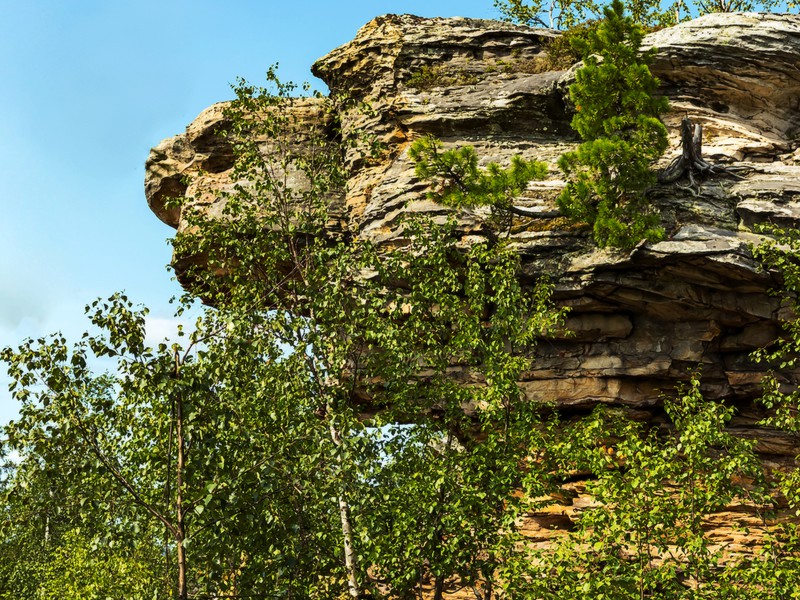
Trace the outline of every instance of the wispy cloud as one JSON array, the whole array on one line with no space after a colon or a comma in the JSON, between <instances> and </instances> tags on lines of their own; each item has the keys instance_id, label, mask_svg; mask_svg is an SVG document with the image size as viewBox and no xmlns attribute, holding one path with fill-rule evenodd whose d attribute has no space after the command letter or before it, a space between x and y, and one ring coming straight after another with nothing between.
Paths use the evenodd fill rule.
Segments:
<instances>
[{"instance_id":1,"label":"wispy cloud","mask_svg":"<svg viewBox=\"0 0 800 600\"><path fill-rule=\"evenodd\" d=\"M191 332L193 322L191 318L178 318L174 317L170 318L149 316L145 318L146 344L150 346L154 346L160 343L180 343L186 338L180 338L178 334L179 328L183 327L184 331Z\"/></svg>"},{"instance_id":2,"label":"wispy cloud","mask_svg":"<svg viewBox=\"0 0 800 600\"><path fill-rule=\"evenodd\" d=\"M24 268L22 263L16 255L16 249L13 238L6 238L4 242L0 244L0 252L2 256L0 263L0 307L0 336L5 332L25 326L25 321L37 322L46 318L49 293L48 285L41 281L41 274L37 275ZM11 341L3 337L0 337L0 343Z\"/></svg>"}]
</instances>

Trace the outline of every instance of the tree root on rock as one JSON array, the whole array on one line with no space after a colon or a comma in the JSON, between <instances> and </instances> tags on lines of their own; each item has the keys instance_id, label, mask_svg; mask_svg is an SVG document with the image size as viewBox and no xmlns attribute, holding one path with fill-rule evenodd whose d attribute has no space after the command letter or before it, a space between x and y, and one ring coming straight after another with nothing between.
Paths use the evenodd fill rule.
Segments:
<instances>
[{"instance_id":1,"label":"tree root on rock","mask_svg":"<svg viewBox=\"0 0 800 600\"><path fill-rule=\"evenodd\" d=\"M711 175L727 175L740 179L744 178L736 172L750 169L750 167L717 165L707 162L702 156L702 125L693 123L689 117L682 119L681 126L681 136L682 154L674 159L669 165L657 173L657 181L661 184L675 184L678 188L689 191L696 197L698 185L695 180L695 174L704 176ZM685 177L689 179L689 185L682 185L677 182Z\"/></svg>"}]
</instances>

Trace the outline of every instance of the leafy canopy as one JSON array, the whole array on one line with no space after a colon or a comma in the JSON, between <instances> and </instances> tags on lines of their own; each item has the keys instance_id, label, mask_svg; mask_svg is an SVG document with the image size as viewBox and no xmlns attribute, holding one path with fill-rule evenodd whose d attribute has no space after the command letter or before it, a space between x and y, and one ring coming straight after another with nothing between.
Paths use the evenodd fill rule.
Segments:
<instances>
[{"instance_id":1,"label":"leafy canopy","mask_svg":"<svg viewBox=\"0 0 800 600\"><path fill-rule=\"evenodd\" d=\"M178 201L188 224L174 241L181 276L193 292L214 303L179 340L150 347L145 340L145 313L121 295L87 308L99 332L71 346L62 337L34 340L4 351L24 417L8 429L9 447L24 458L7 482L10 496L18 492L25 473L43 464L66 478L50 481L55 497L72 497L81 509L51 527L51 552L30 570L86 569L76 593L115 594L111 574L124 572L131 598L253 595L322 598L374 593L410 594L455 581L491 591L499 562L516 539L514 490L526 487L539 496L546 490L547 474L534 477L517 467L545 430L532 406L521 404L518 382L536 338L562 321L562 312L553 308L546 282L527 293L518 283L518 255L502 243L488 242L463 250L455 224L410 219L405 225L408 245L400 251L384 252L365 240L328 233L344 180L340 144L331 141L326 128L305 120L308 99L291 99L294 88L279 83L271 72L273 90L242 85L228 114L226 141L235 150L237 186L217 195L220 212L210 215L188 198ZM10 553L37 539L42 527L28 517L0 540L0 551ZM91 370L99 356L115 361L113 372L100 377ZM134 552L112 552L124 540L135 540ZM116 571L102 567L124 556ZM79 533L82 519L97 526ZM45 508L53 505L46 494L39 499ZM512 175L502 187L517 186Z\"/></svg>"},{"instance_id":2,"label":"leafy canopy","mask_svg":"<svg viewBox=\"0 0 800 600\"><path fill-rule=\"evenodd\" d=\"M529 293L520 286L518 253L501 239L465 247L456 222L409 219L404 223L405 247L390 253L346 232L330 233L346 178L339 145L324 127L304 119L306 104L270 73L273 90L240 85L226 136L236 155L236 187L216 196L221 212L211 216L189 199L179 201L188 225L175 241L182 276L194 292L214 304L176 344L146 344L145 314L120 295L87 308L99 332L71 346L59 335L4 350L22 417L4 430L3 452L19 455L0 481L0 597L78 598L267 597L302 598L444 596L445 586L473 589L476 598L795 598L798 578L796 529L790 525L767 537L764 551L726 562L703 526L707 517L734 501L761 509L772 501L750 444L725 431L734 410L703 398L698 377L663 404L671 425L667 431L633 420L623 410L603 409L562 421L552 406L522 396L518 383L537 339L562 324L564 314L551 303L552 286L543 281ZM637 51L642 34L616 3L581 48L587 62L570 94L579 109L573 124L586 143L561 161L570 181L561 202L575 217L594 223L598 243L626 246L659 233L642 204L652 162L663 150L662 101L653 97L656 83ZM508 219L529 180L544 177L544 165L515 158L507 169L493 163L482 169L470 147L445 151L439 142L425 137L411 147L419 176L434 181L433 199L466 210L489 205L494 219ZM529 545L518 528L522 515L559 510L577 474L585 475L596 503L575 514L574 528L545 551ZM764 401L774 412L767 424L798 433L797 395L783 393L775 382ZM791 255L766 245L762 254L783 270L790 298L797 299L797 233ZM793 320L771 360L795 361L800 328ZM797 470L779 480L787 502L798 511ZM112 372L98 376L91 367L99 356L116 362Z\"/></svg>"}]
</instances>

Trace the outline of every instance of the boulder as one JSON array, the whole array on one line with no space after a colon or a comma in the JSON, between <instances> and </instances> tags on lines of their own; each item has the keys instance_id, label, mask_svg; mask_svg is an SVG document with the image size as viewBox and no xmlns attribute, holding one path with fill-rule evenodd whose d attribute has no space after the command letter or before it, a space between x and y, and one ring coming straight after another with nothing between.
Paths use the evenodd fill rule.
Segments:
<instances>
[{"instance_id":1,"label":"boulder","mask_svg":"<svg viewBox=\"0 0 800 600\"><path fill-rule=\"evenodd\" d=\"M527 286L546 273L555 285L555 301L571 309L568 326L573 336L557 335L540 342L536 360L519 383L527 398L556 402L566 414L584 412L598 403L619 405L640 419L663 423L662 401L695 369L701 368L705 397L736 405L740 410L730 429L739 435L756 438L765 463L776 469L789 465L800 449L783 435L756 427L760 412L754 405L766 367L750 360L751 352L772 342L780 331L782 305L769 291L780 283L754 260L750 249L764 238L753 227L764 222L795 226L800 220L800 69L800 15L712 14L647 36L643 48L657 48L652 68L672 106L665 118L673 142L661 165L679 154L679 122L686 115L704 126L704 157L741 168L738 176L699 179L695 190L669 185L653 191L652 199L662 214L668 237L659 243L642 243L630 252L597 248L586 231L565 228L553 201L564 184L555 165L559 156L579 143L570 127L571 111L567 89L576 69L547 71L547 45L558 33L492 21L465 19L425 19L408 15L385 15L365 25L353 40L317 61L312 71L329 85L332 106L345 137L366 133L383 145L380 155L367 162L356 147L346 152L349 181L336 228L389 247L404 243L400 217L412 211L442 219L450 210L425 198L426 183L417 180L408 152L411 141L431 133L450 147L472 144L483 162L507 163L514 154L548 163L549 178L531 185L517 202L535 213L514 226L510 239L521 258L520 280ZM146 195L154 214L173 227L181 227L181 213L163 205L169 196L191 195L212 214L219 210L213 192L233 185L231 148L213 132L226 126L222 104L204 111L183 133L158 145L147 160ZM525 527L534 541L545 531L568 528L572 509L583 502L579 488L569 507L531 516ZM324 128L330 125L325 99L298 100L292 109L309 123ZM489 226L481 210L458 214L464 244L483 238ZM734 532L728 512L710 525L722 543L745 546L751 542ZM796 373L784 372L787 385L796 384Z\"/></svg>"}]
</instances>

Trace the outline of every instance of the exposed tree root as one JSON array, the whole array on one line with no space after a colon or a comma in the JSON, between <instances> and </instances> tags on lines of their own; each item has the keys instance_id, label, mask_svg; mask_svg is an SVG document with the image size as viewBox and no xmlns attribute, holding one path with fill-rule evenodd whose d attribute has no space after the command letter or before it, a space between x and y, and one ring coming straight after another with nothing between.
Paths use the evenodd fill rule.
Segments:
<instances>
[{"instance_id":1,"label":"exposed tree root","mask_svg":"<svg viewBox=\"0 0 800 600\"><path fill-rule=\"evenodd\" d=\"M682 154L674 159L669 165L657 174L657 181L662 184L674 184L678 187L688 191L697 196L697 184L695 180L695 174L704 176L713 175L728 175L740 179L744 178L736 172L745 170L749 167L717 165L707 162L702 156L702 125L693 123L689 117L682 119L681 126L681 136ZM685 177L689 179L689 186L681 185L677 182Z\"/></svg>"}]
</instances>

